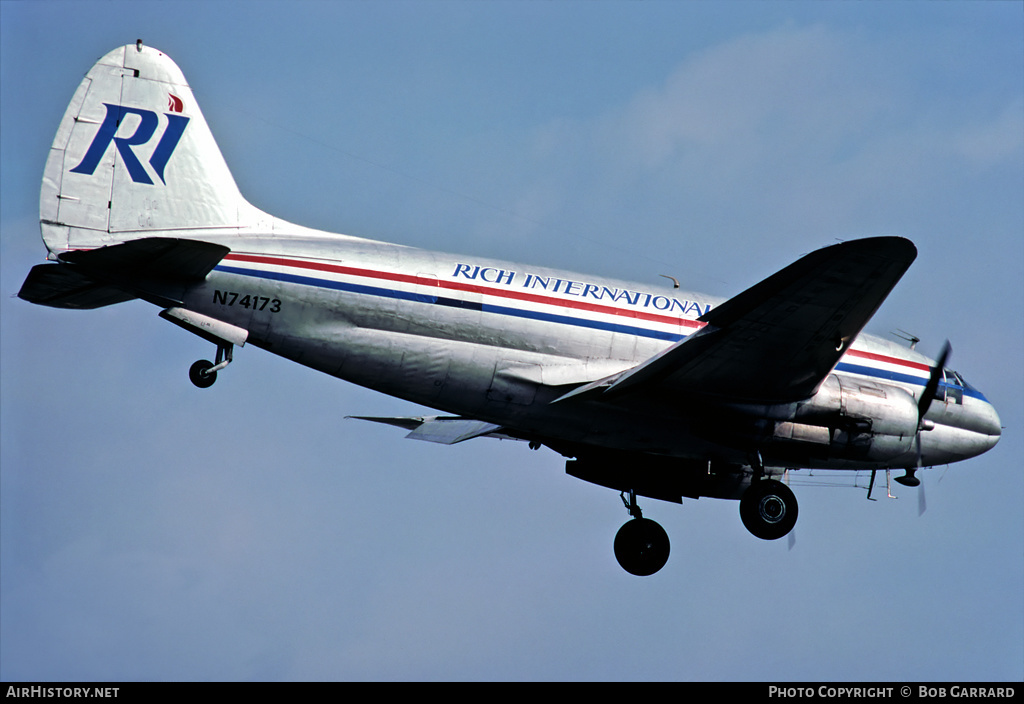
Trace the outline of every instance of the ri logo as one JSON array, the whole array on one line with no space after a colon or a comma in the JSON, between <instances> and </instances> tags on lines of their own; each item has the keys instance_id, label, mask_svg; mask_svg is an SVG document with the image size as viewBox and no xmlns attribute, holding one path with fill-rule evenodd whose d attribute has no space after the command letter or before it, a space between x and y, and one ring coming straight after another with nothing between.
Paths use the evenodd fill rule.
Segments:
<instances>
[{"instance_id":1,"label":"ri logo","mask_svg":"<svg viewBox=\"0 0 1024 704\"><path fill-rule=\"evenodd\" d=\"M147 143L154 137L160 122L158 115L153 111L104 103L106 115L83 159L71 172L92 175L113 141L134 183L153 184L153 180L132 149ZM156 174L165 185L164 169L179 142L190 119L180 114L164 113L169 121L148 162ZM132 135L124 137L115 136L126 115L136 115L141 119ZM181 100L173 96L169 108L175 112L181 112Z\"/></svg>"}]
</instances>

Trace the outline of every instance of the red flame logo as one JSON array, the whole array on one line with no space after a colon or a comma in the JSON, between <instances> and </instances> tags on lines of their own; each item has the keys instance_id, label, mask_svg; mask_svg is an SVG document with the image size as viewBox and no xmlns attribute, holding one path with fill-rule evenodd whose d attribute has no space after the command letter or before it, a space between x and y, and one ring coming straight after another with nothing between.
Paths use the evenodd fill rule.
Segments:
<instances>
[{"instance_id":1,"label":"red flame logo","mask_svg":"<svg viewBox=\"0 0 1024 704\"><path fill-rule=\"evenodd\" d=\"M178 97L172 94L169 94L168 110L172 112L181 113L183 110L183 101Z\"/></svg>"}]
</instances>

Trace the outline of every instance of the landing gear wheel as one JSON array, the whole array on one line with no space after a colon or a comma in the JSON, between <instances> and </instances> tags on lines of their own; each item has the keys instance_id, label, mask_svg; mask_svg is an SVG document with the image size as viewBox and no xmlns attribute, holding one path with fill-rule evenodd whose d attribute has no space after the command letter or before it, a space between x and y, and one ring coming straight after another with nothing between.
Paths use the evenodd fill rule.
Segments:
<instances>
[{"instance_id":1,"label":"landing gear wheel","mask_svg":"<svg viewBox=\"0 0 1024 704\"><path fill-rule=\"evenodd\" d=\"M191 381L196 387L203 388L207 388L213 385L217 377L217 372L209 372L215 365L211 362L207 360L199 360L192 364L189 370L189 377Z\"/></svg>"},{"instance_id":2,"label":"landing gear wheel","mask_svg":"<svg viewBox=\"0 0 1024 704\"><path fill-rule=\"evenodd\" d=\"M669 556L670 547L668 535L658 523L650 519L634 518L623 525L617 533L614 543L614 550L616 558L623 569L636 576L649 576L660 570L665 564Z\"/></svg>"},{"instance_id":3,"label":"landing gear wheel","mask_svg":"<svg viewBox=\"0 0 1024 704\"><path fill-rule=\"evenodd\" d=\"M797 500L792 491L784 484L775 480L768 479L754 482L744 493L740 501L740 516L744 525L754 536L766 540L774 540L782 537L789 533L795 525L798 514Z\"/></svg>"}]
</instances>

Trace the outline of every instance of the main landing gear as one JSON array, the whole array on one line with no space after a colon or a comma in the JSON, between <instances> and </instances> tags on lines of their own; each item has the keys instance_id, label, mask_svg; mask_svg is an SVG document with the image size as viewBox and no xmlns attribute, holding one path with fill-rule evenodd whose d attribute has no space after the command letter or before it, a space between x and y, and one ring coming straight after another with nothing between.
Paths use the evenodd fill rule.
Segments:
<instances>
[{"instance_id":1,"label":"main landing gear","mask_svg":"<svg viewBox=\"0 0 1024 704\"><path fill-rule=\"evenodd\" d=\"M621 494L622 500L632 518L619 529L614 542L614 553L621 567L631 574L639 576L648 576L657 572L666 564L670 550L669 538L663 528L653 520L643 518L641 511L636 502L635 492L630 491L627 498L625 491ZM740 515L743 523L750 533L763 540L775 540L787 535L794 528L798 515L798 506L795 494L783 483L773 479L758 479L755 474L755 479L740 498Z\"/></svg>"},{"instance_id":2,"label":"main landing gear","mask_svg":"<svg viewBox=\"0 0 1024 704\"><path fill-rule=\"evenodd\" d=\"M233 344L229 343L218 344L215 363L207 360L199 360L192 364L189 370L189 378L194 385L199 388L208 388L215 383L218 371L226 367L233 360Z\"/></svg>"},{"instance_id":3,"label":"main landing gear","mask_svg":"<svg viewBox=\"0 0 1024 704\"><path fill-rule=\"evenodd\" d=\"M788 534L794 528L798 514L798 507L796 497L784 483L771 479L754 480L740 498L740 516L744 525L754 536L766 540L775 540Z\"/></svg>"},{"instance_id":4,"label":"main landing gear","mask_svg":"<svg viewBox=\"0 0 1024 704\"><path fill-rule=\"evenodd\" d=\"M649 576L660 570L666 563L669 555L670 547L668 535L660 525L652 520L643 518L641 511L636 502L635 492L630 491L628 501L622 493L623 501L632 518L620 528L615 538L614 545L615 556L622 568L635 576Z\"/></svg>"}]
</instances>

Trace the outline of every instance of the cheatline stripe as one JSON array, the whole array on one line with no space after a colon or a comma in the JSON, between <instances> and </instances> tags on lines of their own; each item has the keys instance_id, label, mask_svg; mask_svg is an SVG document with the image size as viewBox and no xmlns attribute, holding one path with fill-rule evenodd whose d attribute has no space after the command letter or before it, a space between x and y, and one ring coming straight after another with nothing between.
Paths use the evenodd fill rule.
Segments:
<instances>
[{"instance_id":1,"label":"cheatline stripe","mask_svg":"<svg viewBox=\"0 0 1024 704\"><path fill-rule=\"evenodd\" d=\"M218 271L369 295L475 310L509 316L641 336L673 342L681 340L688 335L583 318L446 297L280 272L221 265L215 267ZM499 289L460 282L442 281L428 277L360 268L309 260L298 260L267 256L230 253L225 260L266 264L318 271L460 291L511 299L689 327L696 329L704 324L692 320L524 292ZM866 366L841 362L835 369L913 385L926 385L927 378ZM849 349L846 355L900 366L929 373L929 365L870 352ZM965 394L977 397L982 395L967 387Z\"/></svg>"},{"instance_id":2,"label":"cheatline stripe","mask_svg":"<svg viewBox=\"0 0 1024 704\"><path fill-rule=\"evenodd\" d=\"M614 332L618 332L673 342L683 339L684 335L621 324L590 320L576 317L514 308L486 303L476 303L450 298L403 291L360 284L349 283L284 273L218 265L215 269L219 271L355 293L462 308L479 310L485 312Z\"/></svg>"},{"instance_id":3,"label":"cheatline stripe","mask_svg":"<svg viewBox=\"0 0 1024 704\"><path fill-rule=\"evenodd\" d=\"M586 311L698 329L703 327L703 323L681 317L628 309L602 304L558 298L541 294L505 289L500 289L457 281L447 281L424 276L396 273L310 260L297 260L271 256L230 253L225 260L281 266L413 284L422 286L474 293Z\"/></svg>"}]
</instances>

